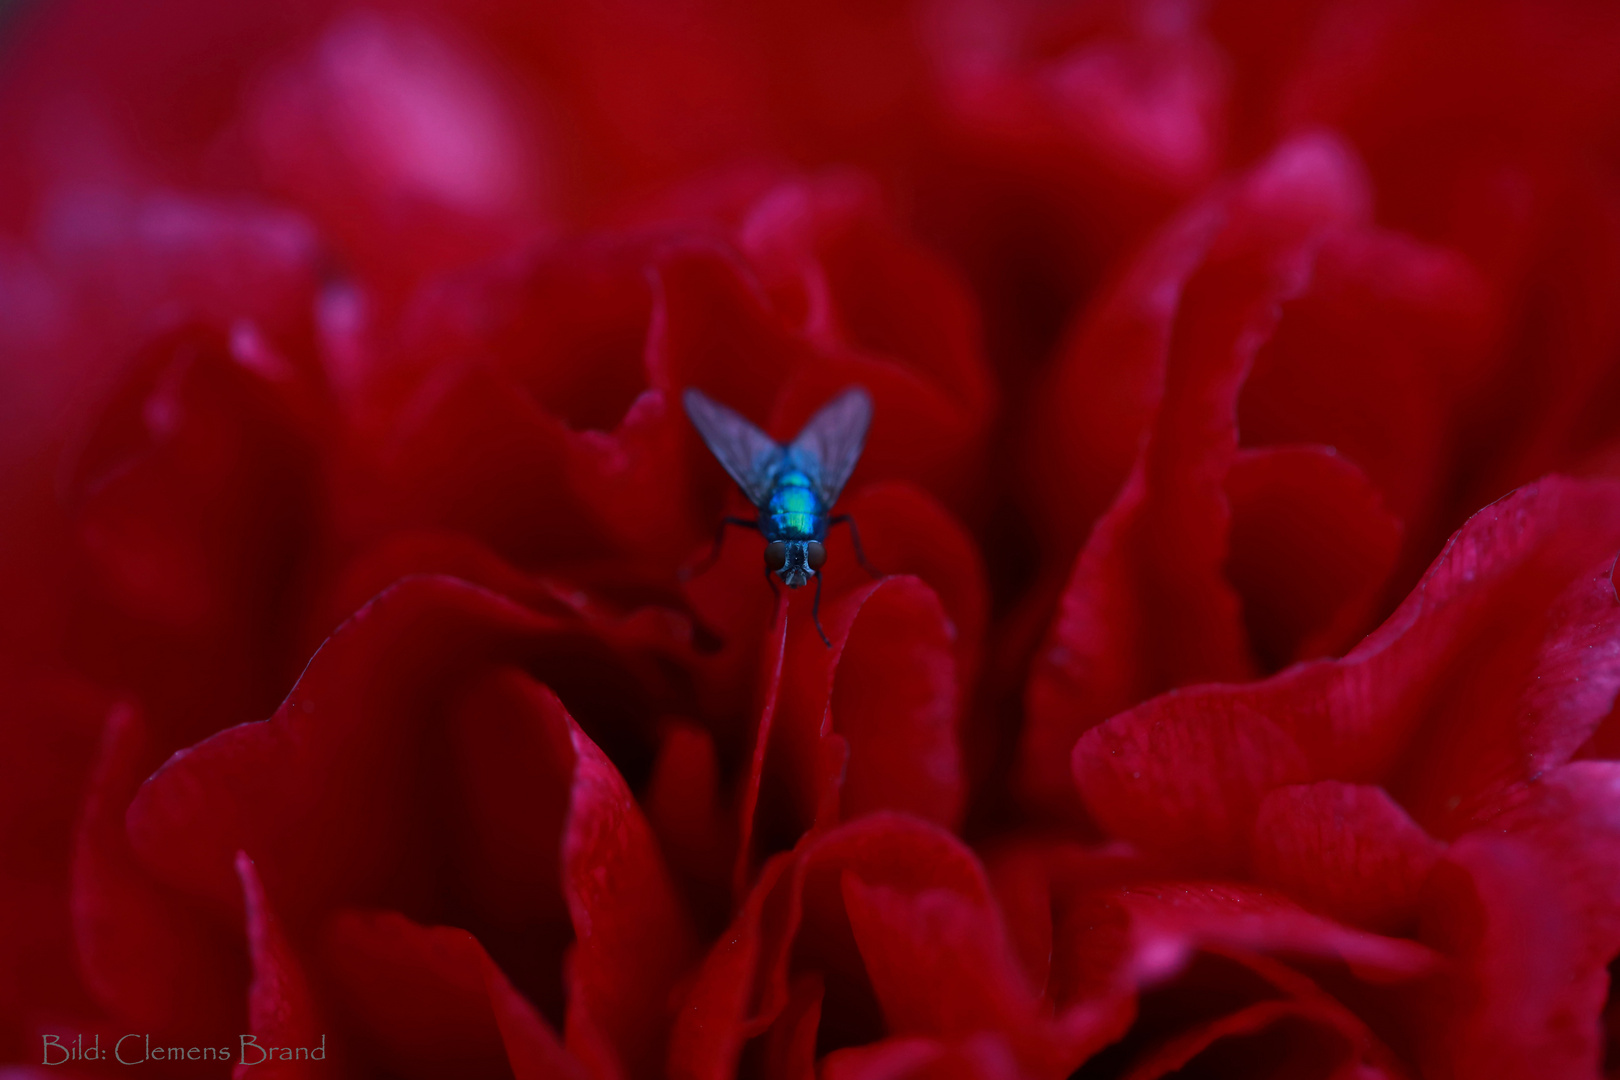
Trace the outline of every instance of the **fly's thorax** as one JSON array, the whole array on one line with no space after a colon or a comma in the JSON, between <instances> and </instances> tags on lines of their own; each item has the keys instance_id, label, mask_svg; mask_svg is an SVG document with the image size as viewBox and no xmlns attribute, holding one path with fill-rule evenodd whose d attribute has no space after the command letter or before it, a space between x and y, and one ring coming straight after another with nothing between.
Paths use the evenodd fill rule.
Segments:
<instances>
[{"instance_id":1,"label":"fly's thorax","mask_svg":"<svg viewBox=\"0 0 1620 1080\"><path fill-rule=\"evenodd\" d=\"M809 478L804 472L795 469L786 471L777 477L766 504L762 509L760 525L767 540L801 541L824 538L827 526L827 511Z\"/></svg>"}]
</instances>

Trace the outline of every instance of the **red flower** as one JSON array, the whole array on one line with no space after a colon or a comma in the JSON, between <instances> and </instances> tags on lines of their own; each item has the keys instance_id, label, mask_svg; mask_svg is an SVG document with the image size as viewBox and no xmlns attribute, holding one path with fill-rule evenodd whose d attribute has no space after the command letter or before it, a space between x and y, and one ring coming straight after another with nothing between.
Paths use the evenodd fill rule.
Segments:
<instances>
[{"instance_id":1,"label":"red flower","mask_svg":"<svg viewBox=\"0 0 1620 1080\"><path fill-rule=\"evenodd\" d=\"M0 686L10 707L0 727L0 1054L97 1076L116 1046L209 1075L512 1075L523 1077L1590 1077L1611 1073L1620 1031L1610 981L1620 950L1620 485L1620 368L1617 18L1585 3L996 3L507 5L116 5L58 0L16 18L0 96L0 482ZM676 404L695 386L784 440L840 389L860 384L876 403L868 445L844 500L881 580L865 575L841 529L830 535L818 637L805 596L765 589L757 538L736 535L693 577L722 516L748 511Z\"/></svg>"}]
</instances>

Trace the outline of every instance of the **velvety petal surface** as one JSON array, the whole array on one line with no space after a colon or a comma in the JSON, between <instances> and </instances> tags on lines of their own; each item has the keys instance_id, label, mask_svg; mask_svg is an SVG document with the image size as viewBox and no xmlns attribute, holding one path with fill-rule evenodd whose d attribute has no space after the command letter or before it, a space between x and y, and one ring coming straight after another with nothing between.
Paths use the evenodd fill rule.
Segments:
<instances>
[{"instance_id":1,"label":"velvety petal surface","mask_svg":"<svg viewBox=\"0 0 1620 1080\"><path fill-rule=\"evenodd\" d=\"M1089 807L1108 828L1138 844L1210 865L1243 866L1255 813L1270 789L1318 780L1361 782L1380 778L1423 829L1442 840L1488 818L1526 782L1569 758L1608 713L1614 698L1613 635L1605 629L1617 608L1606 573L1620 538L1620 502L1612 485L1551 478L1481 511L1457 534L1414 593L1386 623L1341 660L1305 663L1255 685L1202 687L1156 698L1087 733L1074 748L1075 776ZM1203 775L1211 785L1200 814L1191 814L1181 777ZM1515 613L1512 623L1479 619L1484 610Z\"/></svg>"}]
</instances>

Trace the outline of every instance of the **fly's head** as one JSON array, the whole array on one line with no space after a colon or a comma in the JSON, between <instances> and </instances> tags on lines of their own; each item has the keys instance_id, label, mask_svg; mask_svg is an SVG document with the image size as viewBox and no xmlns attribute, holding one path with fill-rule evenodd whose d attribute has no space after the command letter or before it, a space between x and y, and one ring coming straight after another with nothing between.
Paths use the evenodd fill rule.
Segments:
<instances>
[{"instance_id":1,"label":"fly's head","mask_svg":"<svg viewBox=\"0 0 1620 1080\"><path fill-rule=\"evenodd\" d=\"M819 541L773 541L765 547L765 561L769 570L777 575L788 587L796 589L807 583L825 563L826 554L824 546Z\"/></svg>"}]
</instances>

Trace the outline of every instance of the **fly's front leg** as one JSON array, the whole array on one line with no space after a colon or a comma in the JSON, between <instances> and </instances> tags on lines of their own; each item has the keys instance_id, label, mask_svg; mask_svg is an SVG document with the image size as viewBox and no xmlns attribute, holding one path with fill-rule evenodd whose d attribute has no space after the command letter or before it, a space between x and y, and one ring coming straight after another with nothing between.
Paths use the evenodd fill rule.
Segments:
<instances>
[{"instance_id":1,"label":"fly's front leg","mask_svg":"<svg viewBox=\"0 0 1620 1080\"><path fill-rule=\"evenodd\" d=\"M851 516L846 513L829 517L829 527L841 524L847 525L849 529L857 559L862 568L875 579L880 579L886 576L874 568L867 559L864 553L857 528Z\"/></svg>"},{"instance_id":2,"label":"fly's front leg","mask_svg":"<svg viewBox=\"0 0 1620 1080\"><path fill-rule=\"evenodd\" d=\"M813 602L812 613L813 623L825 646L830 649L831 645L819 621L819 603L821 598L822 578L819 572L816 576L816 590Z\"/></svg>"},{"instance_id":3,"label":"fly's front leg","mask_svg":"<svg viewBox=\"0 0 1620 1080\"><path fill-rule=\"evenodd\" d=\"M680 570L678 576L681 581L686 581L708 570L718 559L721 553L725 529L729 526L740 527L758 532L758 522L733 516L727 516L722 519L717 528L712 548L708 554L698 565Z\"/></svg>"}]
</instances>

